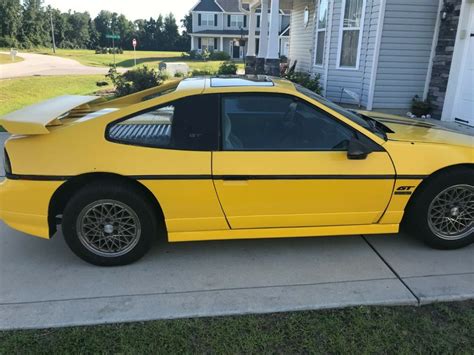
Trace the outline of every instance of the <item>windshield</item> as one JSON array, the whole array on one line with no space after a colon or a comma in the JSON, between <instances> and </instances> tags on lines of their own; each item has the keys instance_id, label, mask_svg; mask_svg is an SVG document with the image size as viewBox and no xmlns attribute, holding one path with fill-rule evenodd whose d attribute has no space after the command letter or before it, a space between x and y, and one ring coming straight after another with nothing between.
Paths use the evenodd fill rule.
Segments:
<instances>
[{"instance_id":1,"label":"windshield","mask_svg":"<svg viewBox=\"0 0 474 355\"><path fill-rule=\"evenodd\" d=\"M340 114L346 117L354 122L359 125L375 134L383 139L387 139L385 131L378 126L378 122L366 116L363 116L353 111L345 109L329 100L302 86L298 84L295 84L296 89L301 93L308 97L321 103Z\"/></svg>"}]
</instances>

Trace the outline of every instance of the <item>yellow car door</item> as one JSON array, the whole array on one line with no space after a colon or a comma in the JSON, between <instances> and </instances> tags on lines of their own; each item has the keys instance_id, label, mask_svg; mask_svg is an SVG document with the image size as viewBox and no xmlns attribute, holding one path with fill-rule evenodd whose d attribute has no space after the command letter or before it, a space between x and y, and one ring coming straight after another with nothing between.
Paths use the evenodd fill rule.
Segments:
<instances>
[{"instance_id":1,"label":"yellow car door","mask_svg":"<svg viewBox=\"0 0 474 355\"><path fill-rule=\"evenodd\" d=\"M223 210L232 229L354 225L364 225L377 223L387 207L392 195L395 178L395 171L388 153L380 146L322 110L307 102L288 95L270 94L222 95L221 110L221 150L213 153L213 179ZM369 147L370 154L348 158L349 144Z\"/></svg>"}]
</instances>

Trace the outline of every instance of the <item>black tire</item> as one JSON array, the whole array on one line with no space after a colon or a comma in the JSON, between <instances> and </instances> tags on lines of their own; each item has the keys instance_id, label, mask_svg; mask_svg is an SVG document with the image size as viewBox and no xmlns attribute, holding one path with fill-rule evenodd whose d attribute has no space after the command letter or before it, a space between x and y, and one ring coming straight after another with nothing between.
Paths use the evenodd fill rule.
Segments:
<instances>
[{"instance_id":1,"label":"black tire","mask_svg":"<svg viewBox=\"0 0 474 355\"><path fill-rule=\"evenodd\" d=\"M63 213L62 228L66 243L75 254L86 262L99 266L120 266L130 264L140 259L150 250L158 232L158 226L156 214L152 202L144 196L139 189L129 185L114 181L108 182L101 181L87 185L77 192L68 203ZM98 211L99 205L108 208L117 208L112 211L119 211L121 217L105 222L113 230L107 233L98 231L107 227L100 223L84 224L85 216L90 216L94 219L98 214L92 214L91 210ZM109 237L108 247L115 248L115 253L101 251L99 247ZM122 236L115 238L118 234L130 233L132 242L128 243L127 239ZM122 242L129 246L120 251L118 246L122 247ZM89 230L84 228L94 229L90 238ZM122 225L122 220L126 221L127 226ZM102 241L94 243L92 238ZM96 237L99 233L103 233L102 236ZM119 233L118 228L124 228ZM114 245L116 240L119 245ZM102 220L102 217L94 221ZM82 227L85 225L94 227Z\"/></svg>"},{"instance_id":2,"label":"black tire","mask_svg":"<svg viewBox=\"0 0 474 355\"><path fill-rule=\"evenodd\" d=\"M432 178L415 193L414 199L407 211L407 215L405 221L405 226L411 234L422 240L428 245L437 249L456 249L468 246L474 242L474 225L471 217L464 231L459 231L457 236L449 236L434 225L432 217L430 223L430 211L433 211L432 206L437 198L443 193L455 187L470 190L474 195L474 170L466 168L442 172ZM474 199L470 198L469 208L472 216ZM465 208L461 210L462 216L466 218ZM446 207L445 213L448 214L448 208L458 208L454 205L451 207ZM465 219L462 219L463 223L467 223ZM449 218L457 218L452 215Z\"/></svg>"}]
</instances>

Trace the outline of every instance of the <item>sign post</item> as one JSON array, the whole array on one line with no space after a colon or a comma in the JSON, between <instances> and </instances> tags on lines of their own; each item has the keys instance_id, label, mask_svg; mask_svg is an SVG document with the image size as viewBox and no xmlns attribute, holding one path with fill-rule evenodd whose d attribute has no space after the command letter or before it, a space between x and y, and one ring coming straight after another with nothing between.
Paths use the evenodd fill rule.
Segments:
<instances>
[{"instance_id":1,"label":"sign post","mask_svg":"<svg viewBox=\"0 0 474 355\"><path fill-rule=\"evenodd\" d=\"M116 53L115 46L115 40L119 40L121 36L112 34L110 35L106 35L106 38L111 39L112 39L113 49L114 66L116 65L116 61L115 57Z\"/></svg>"},{"instance_id":2,"label":"sign post","mask_svg":"<svg viewBox=\"0 0 474 355\"><path fill-rule=\"evenodd\" d=\"M18 52L15 48L11 48L10 54L11 56L12 62L14 62L16 58Z\"/></svg>"},{"instance_id":3,"label":"sign post","mask_svg":"<svg viewBox=\"0 0 474 355\"><path fill-rule=\"evenodd\" d=\"M136 56L136 52L137 40L135 38L132 40L132 44L134 49L134 66L138 65L137 64Z\"/></svg>"}]
</instances>

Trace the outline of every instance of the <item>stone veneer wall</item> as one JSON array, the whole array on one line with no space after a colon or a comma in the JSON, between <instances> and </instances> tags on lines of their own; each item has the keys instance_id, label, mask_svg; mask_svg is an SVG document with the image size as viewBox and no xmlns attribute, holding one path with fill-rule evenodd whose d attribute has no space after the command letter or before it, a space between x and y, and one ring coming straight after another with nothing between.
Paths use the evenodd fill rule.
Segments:
<instances>
[{"instance_id":1,"label":"stone veneer wall","mask_svg":"<svg viewBox=\"0 0 474 355\"><path fill-rule=\"evenodd\" d=\"M442 21L441 20L437 45L433 63L431 78L428 95L428 98L431 102L433 106L433 118L440 119L442 114L452 61L459 19L462 0L446 0L445 3L454 5L454 11L448 14L446 20Z\"/></svg>"}]
</instances>

